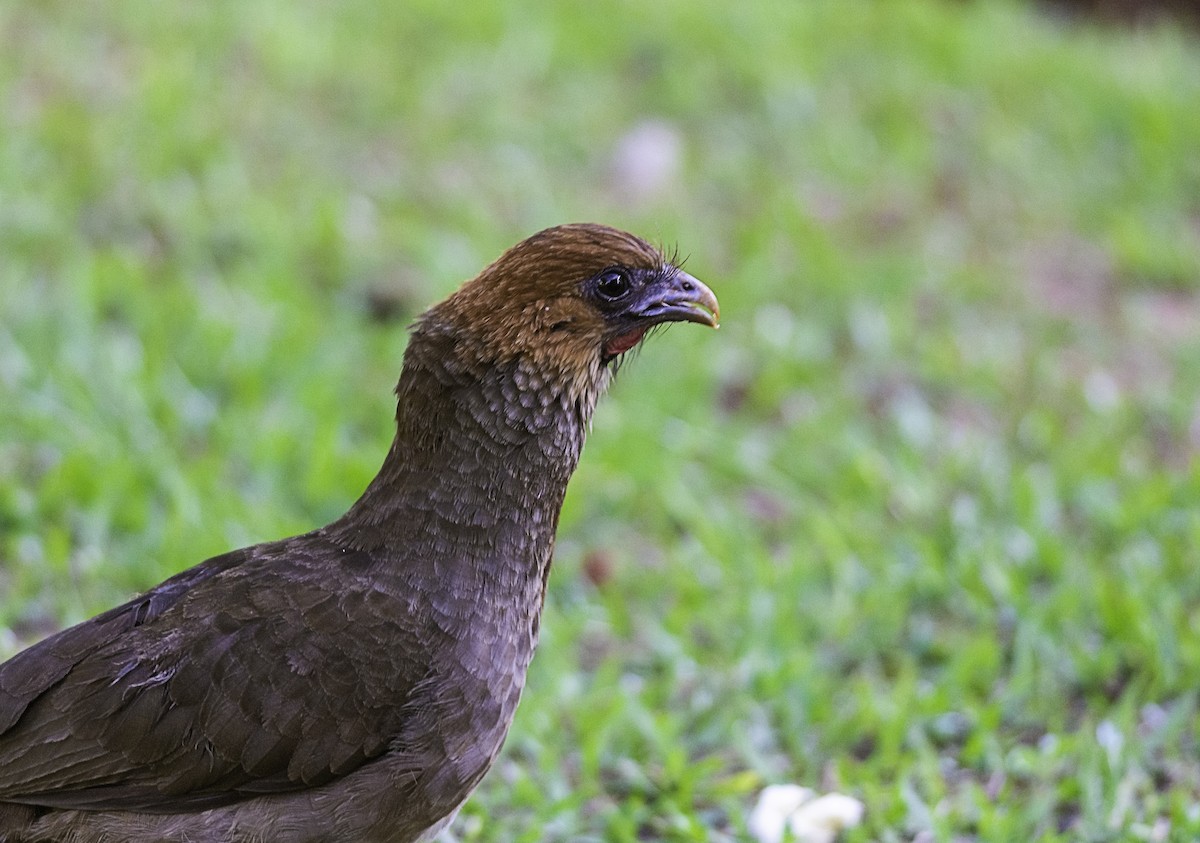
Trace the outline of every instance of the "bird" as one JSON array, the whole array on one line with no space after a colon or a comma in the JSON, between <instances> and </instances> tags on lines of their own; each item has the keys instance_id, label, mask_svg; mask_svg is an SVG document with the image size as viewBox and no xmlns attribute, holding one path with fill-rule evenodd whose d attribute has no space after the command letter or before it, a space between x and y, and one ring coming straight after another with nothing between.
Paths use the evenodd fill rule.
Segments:
<instances>
[{"instance_id":1,"label":"bird","mask_svg":"<svg viewBox=\"0 0 1200 843\"><path fill-rule=\"evenodd\" d=\"M52 635L0 664L0 840L4 843L341 843L413 843L432 840L447 826L498 755L514 715L536 644L561 506L599 399L619 363L654 327L677 321L719 326L716 295L663 251L635 235L600 224L578 222L545 229L523 240L413 321L397 387L396 433L378 473L344 515L320 529L212 557L104 613Z\"/></svg>"}]
</instances>

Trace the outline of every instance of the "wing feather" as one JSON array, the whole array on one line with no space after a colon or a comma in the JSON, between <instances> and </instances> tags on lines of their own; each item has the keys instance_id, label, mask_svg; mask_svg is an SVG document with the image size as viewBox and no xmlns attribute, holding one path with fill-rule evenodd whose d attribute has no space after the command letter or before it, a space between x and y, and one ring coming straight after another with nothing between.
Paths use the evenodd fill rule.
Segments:
<instances>
[{"instance_id":1,"label":"wing feather","mask_svg":"<svg viewBox=\"0 0 1200 843\"><path fill-rule=\"evenodd\" d=\"M49 638L0 666L0 800L52 807L135 810L166 813L233 803L256 795L296 790L333 781L383 753L400 729L407 701L429 671L413 624L417 615L401 584L360 575L373 560L345 558L366 553L333 546L318 533L217 556L113 610Z\"/></svg>"}]
</instances>

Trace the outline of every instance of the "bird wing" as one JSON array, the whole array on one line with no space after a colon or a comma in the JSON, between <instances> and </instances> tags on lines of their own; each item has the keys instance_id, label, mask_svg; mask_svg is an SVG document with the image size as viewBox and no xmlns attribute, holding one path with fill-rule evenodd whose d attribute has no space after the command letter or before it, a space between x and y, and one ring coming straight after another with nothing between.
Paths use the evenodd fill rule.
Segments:
<instances>
[{"instance_id":1,"label":"bird wing","mask_svg":"<svg viewBox=\"0 0 1200 843\"><path fill-rule=\"evenodd\" d=\"M346 774L385 752L400 729L406 703L429 671L405 596L382 588L377 577L361 575L375 561L368 553L336 547L316 533L218 556L167 581L138 598L47 639L0 666L0 801L59 807L170 812L223 805L260 795L317 786Z\"/></svg>"}]
</instances>

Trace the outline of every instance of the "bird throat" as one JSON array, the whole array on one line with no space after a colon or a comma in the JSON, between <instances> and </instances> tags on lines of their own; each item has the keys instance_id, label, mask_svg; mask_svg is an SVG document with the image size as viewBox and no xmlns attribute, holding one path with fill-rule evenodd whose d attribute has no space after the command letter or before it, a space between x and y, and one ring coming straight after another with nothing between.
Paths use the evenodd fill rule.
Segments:
<instances>
[{"instance_id":1,"label":"bird throat","mask_svg":"<svg viewBox=\"0 0 1200 843\"><path fill-rule=\"evenodd\" d=\"M621 335L604 344L603 351L605 357L610 359L628 351L638 344L647 332L648 327L640 327Z\"/></svg>"}]
</instances>

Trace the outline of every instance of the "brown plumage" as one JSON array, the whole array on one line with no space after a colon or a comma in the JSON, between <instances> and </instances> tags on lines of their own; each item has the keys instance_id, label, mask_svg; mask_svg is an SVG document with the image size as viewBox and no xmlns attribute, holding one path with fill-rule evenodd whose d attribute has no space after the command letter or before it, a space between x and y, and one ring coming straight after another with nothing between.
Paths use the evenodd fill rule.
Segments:
<instances>
[{"instance_id":1,"label":"brown plumage","mask_svg":"<svg viewBox=\"0 0 1200 843\"><path fill-rule=\"evenodd\" d=\"M428 840L444 827L487 770L505 738L533 652L559 511L594 408L614 361L656 324L678 320L717 325L717 301L709 290L635 236L596 224L550 228L520 243L415 323L398 383L397 435L378 475L342 519L305 535L249 547L207 560L109 612L50 637L0 666L0 841L7 843L144 843L166 841L315 843Z\"/></svg>"}]
</instances>

